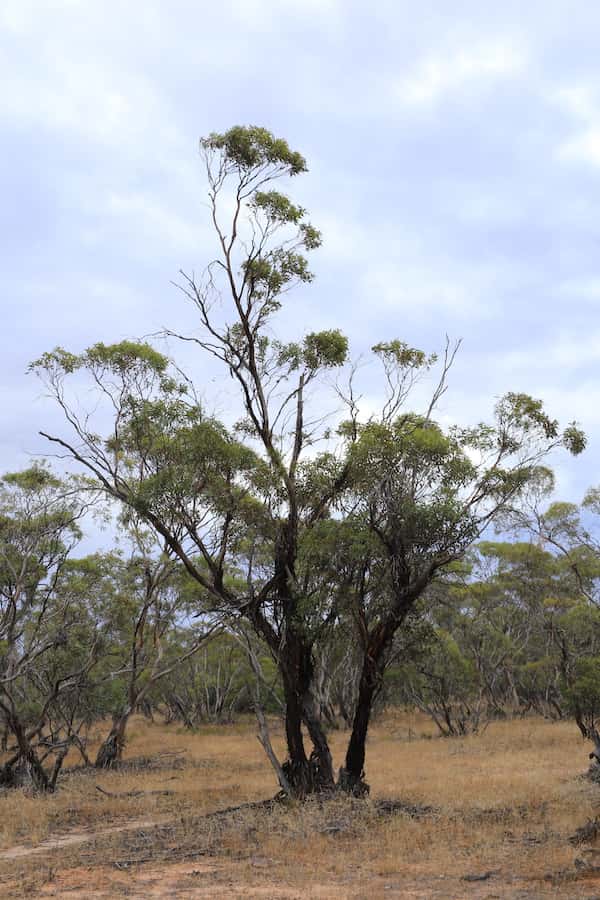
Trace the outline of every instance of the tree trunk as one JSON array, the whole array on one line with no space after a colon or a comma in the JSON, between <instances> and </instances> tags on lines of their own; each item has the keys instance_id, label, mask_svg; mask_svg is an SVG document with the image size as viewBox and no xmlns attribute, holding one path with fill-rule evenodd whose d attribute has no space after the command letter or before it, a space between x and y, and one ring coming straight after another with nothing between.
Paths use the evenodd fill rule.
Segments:
<instances>
[{"instance_id":1,"label":"tree trunk","mask_svg":"<svg viewBox=\"0 0 600 900\"><path fill-rule=\"evenodd\" d=\"M283 684L285 707L285 725L288 759L281 767L294 796L301 798L309 794L335 790L332 759L326 736L319 720L312 693L314 674L313 650L312 645L295 625L294 612L294 602L286 588L280 596L278 605L285 610L285 640L266 623L256 610L251 610L249 617L255 630L265 639L277 664ZM303 723L307 727L314 749L307 758L302 729Z\"/></svg>"},{"instance_id":2,"label":"tree trunk","mask_svg":"<svg viewBox=\"0 0 600 900\"><path fill-rule=\"evenodd\" d=\"M121 760L125 742L125 734L128 722L132 709L128 707L123 713L114 717L112 726L108 735L100 747L96 756L95 765L96 768L111 768Z\"/></svg>"},{"instance_id":3,"label":"tree trunk","mask_svg":"<svg viewBox=\"0 0 600 900\"><path fill-rule=\"evenodd\" d=\"M303 701L303 718L309 733L314 748L311 757L313 766L318 766L318 771L315 772L317 782L320 790L331 790L334 786L333 763L326 735L317 712L313 698L309 691L305 695Z\"/></svg>"},{"instance_id":4,"label":"tree trunk","mask_svg":"<svg viewBox=\"0 0 600 900\"><path fill-rule=\"evenodd\" d=\"M287 744L289 759L282 767L288 782L295 796L303 797L309 794L333 790L334 786L333 763L326 736L319 721L311 691L313 671L312 650L299 635L292 632L287 638L285 664L280 666L283 681L286 710L285 720ZM306 726L314 749L307 758L302 731L303 722Z\"/></svg>"},{"instance_id":5,"label":"tree trunk","mask_svg":"<svg viewBox=\"0 0 600 900\"><path fill-rule=\"evenodd\" d=\"M350 738L346 754L345 767L340 770L338 783L340 788L357 796L365 796L369 791L369 786L365 781L364 769L366 741L373 705L382 684L386 651L393 638L396 628L390 625L377 629L370 639L365 651L359 684L358 695Z\"/></svg>"},{"instance_id":6,"label":"tree trunk","mask_svg":"<svg viewBox=\"0 0 600 900\"><path fill-rule=\"evenodd\" d=\"M285 726L288 755L288 760L283 764L282 768L289 785L295 795L301 797L311 792L311 782L309 761L306 754L302 732L302 708L295 685L286 673L284 678L285 716Z\"/></svg>"},{"instance_id":7,"label":"tree trunk","mask_svg":"<svg viewBox=\"0 0 600 900\"><path fill-rule=\"evenodd\" d=\"M0 783L8 787L19 787L29 783L35 791L45 793L53 791L54 786L43 767L29 741L25 729L17 718L11 718L8 724L17 742L18 752L0 771Z\"/></svg>"},{"instance_id":8,"label":"tree trunk","mask_svg":"<svg viewBox=\"0 0 600 900\"><path fill-rule=\"evenodd\" d=\"M365 796L369 791L369 785L364 781L365 775L364 771L366 740L373 703L378 689L378 679L374 677L372 661L367 659L363 668L360 681L358 698L349 742L346 755L345 766L339 773L339 787L348 792L358 796Z\"/></svg>"}]
</instances>

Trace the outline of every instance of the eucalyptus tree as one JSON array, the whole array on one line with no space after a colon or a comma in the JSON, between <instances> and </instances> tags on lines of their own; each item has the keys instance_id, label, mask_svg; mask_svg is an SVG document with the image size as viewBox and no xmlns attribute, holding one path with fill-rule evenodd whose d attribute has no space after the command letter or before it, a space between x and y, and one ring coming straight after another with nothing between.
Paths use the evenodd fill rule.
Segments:
<instances>
[{"instance_id":1,"label":"eucalyptus tree","mask_svg":"<svg viewBox=\"0 0 600 900\"><path fill-rule=\"evenodd\" d=\"M199 600L188 584L189 580L179 561L168 547L158 545L153 533L130 520L128 527L133 550L127 559L113 554L116 590L107 595L103 604L103 619L107 640L103 663L102 682L110 681L112 725L97 753L95 765L100 768L108 768L121 761L129 718L140 707L160 682L193 657L215 632L219 623L211 622L206 615L198 622ZM183 632L186 638L184 644L178 638Z\"/></svg>"},{"instance_id":2,"label":"eucalyptus tree","mask_svg":"<svg viewBox=\"0 0 600 900\"><path fill-rule=\"evenodd\" d=\"M266 646L258 641L253 633L247 636L249 640L255 638L249 646L260 668L261 677L258 684L249 657L246 640L230 630L226 630L205 645L198 653L191 655L168 676L151 694L154 707L166 710L166 722L181 721L188 729L194 729L205 723L218 724L231 723L239 712L252 712L258 687L258 702L270 712L281 712L281 703L278 696L278 674ZM189 646L192 636L183 628L176 637L183 653Z\"/></svg>"},{"instance_id":3,"label":"eucalyptus tree","mask_svg":"<svg viewBox=\"0 0 600 900\"><path fill-rule=\"evenodd\" d=\"M562 692L565 656L561 646L573 610L585 602L577 580L565 559L537 543L519 541L507 542L487 542L480 543L473 575L475 582L468 588L476 603L474 609L479 625L476 632L471 632L468 642L484 680L490 701L509 710L525 712L532 710L550 718L561 718L564 711Z\"/></svg>"},{"instance_id":4,"label":"eucalyptus tree","mask_svg":"<svg viewBox=\"0 0 600 900\"><path fill-rule=\"evenodd\" d=\"M561 433L558 422L546 415L541 402L523 394L508 393L497 402L492 422L471 427L442 427L435 419L437 405L447 389L446 379L455 351L448 347L441 364L441 372L421 409L414 410L414 385L438 360L397 340L377 345L373 350L382 360L389 392L380 416L362 422L350 397L350 418L343 426L353 485L345 502L348 513L359 520L372 539L369 573L374 572L377 591L370 590L370 578L363 578L361 590L355 594L355 614L363 655L357 705L342 778L352 791L364 791L365 742L373 703L382 685L382 679L395 635L424 591L466 553L494 520L517 505L532 487L548 481L547 469L542 465L550 452L563 447L576 454L584 450L585 438L573 423Z\"/></svg>"},{"instance_id":5,"label":"eucalyptus tree","mask_svg":"<svg viewBox=\"0 0 600 900\"><path fill-rule=\"evenodd\" d=\"M528 528L542 545L563 558L577 579L580 591L589 602L597 606L600 602L600 488L590 488L586 493L580 507L575 503L555 502L541 512L538 504L531 505L521 516L518 521L519 525Z\"/></svg>"},{"instance_id":6,"label":"eucalyptus tree","mask_svg":"<svg viewBox=\"0 0 600 900\"><path fill-rule=\"evenodd\" d=\"M533 711L553 718L562 716L561 668L553 633L559 612L572 605L576 583L560 559L533 543L485 541L477 545L451 577L439 582L439 603L431 596L426 604L434 638L405 669L408 690L398 694L431 715L443 735L454 735L476 730L493 718Z\"/></svg>"},{"instance_id":7,"label":"eucalyptus tree","mask_svg":"<svg viewBox=\"0 0 600 900\"><path fill-rule=\"evenodd\" d=\"M156 529L217 606L244 615L267 643L280 668L286 703L286 732L289 756L288 780L299 793L333 785L332 759L311 697L313 635L304 628L295 564L302 537L324 514L344 482L344 473L334 464L324 468L312 493L300 485L301 459L321 418L304 414L305 392L324 372L345 362L348 342L338 330L307 334L299 343L284 343L269 337L272 319L289 289L312 279L305 253L320 246L320 233L307 221L305 211L272 186L284 176L294 176L306 170L305 159L263 128L235 128L221 135L213 134L201 142L208 180L211 215L217 239L218 254L199 281L182 273L182 288L198 314L199 333L190 338L201 351L219 359L236 384L243 402L243 417L236 429L247 445L204 414L183 381L172 376L166 359L146 344L97 345L79 356L59 350L45 355L35 366L43 373L75 432L75 439L57 441L90 470L109 495L130 506ZM100 438L67 398L64 377L82 371L90 375L116 413L110 433ZM301 723L307 726L315 751L306 753ZM242 579L230 576L234 568L245 573Z\"/></svg>"},{"instance_id":8,"label":"eucalyptus tree","mask_svg":"<svg viewBox=\"0 0 600 900\"><path fill-rule=\"evenodd\" d=\"M564 698L583 736L593 740L600 746L600 734L597 730L600 688L592 686L598 672L598 648L600 617L600 540L598 524L600 520L600 488L590 488L579 506L573 503L555 502L542 512L537 504L531 504L518 519L518 524L530 530L540 544L556 555L575 583L570 602L558 606L552 619L552 635L558 654Z\"/></svg>"},{"instance_id":9,"label":"eucalyptus tree","mask_svg":"<svg viewBox=\"0 0 600 900\"><path fill-rule=\"evenodd\" d=\"M91 472L102 489L155 529L217 610L246 619L268 646L278 666L283 687L288 760L283 769L285 785L298 795L334 787L332 758L315 701L315 653L325 634L339 622L338 608L350 604L359 632L362 673L353 730L342 783L360 789L369 716L393 638L416 600L439 571L461 555L499 511L512 502L535 476L536 463L560 442L581 450L582 438L574 428L562 438L539 404L524 395L510 395L499 404L494 425L444 431L432 418L444 389L451 353L426 410L418 414L405 411L411 388L434 360L398 341L377 345L389 390L379 416L359 420L360 403L348 393L349 419L333 436L310 389L347 362L347 339L336 329L306 334L298 341L284 342L272 336L274 319L289 291L313 280L306 255L320 246L321 237L304 210L276 188L278 181L307 171L304 158L264 128L237 127L201 140L217 254L200 276L181 272L180 287L197 316L193 334L174 334L223 366L241 401L241 419L229 430L202 410L191 384L157 350L145 343L97 344L77 355L58 348L34 363L61 407L71 428L70 436L45 435ZM347 558L342 578L305 564L332 516L348 518L351 529L366 537L354 560ZM82 413L71 391L89 379L109 419ZM329 439L329 446L316 453L315 443ZM307 729L313 751L307 751L303 726Z\"/></svg>"},{"instance_id":10,"label":"eucalyptus tree","mask_svg":"<svg viewBox=\"0 0 600 900\"><path fill-rule=\"evenodd\" d=\"M5 475L0 480L0 715L15 746L7 746L9 757L0 770L0 781L10 785L23 775L39 790L52 790L69 746L78 740L73 715L61 721L60 705L66 702L67 695L80 695L98 658L99 634L90 621L87 608L80 595L67 589L69 558L81 539L80 521L91 501L81 493L81 485L72 479L61 480L43 465L34 465L24 471Z\"/></svg>"}]
</instances>

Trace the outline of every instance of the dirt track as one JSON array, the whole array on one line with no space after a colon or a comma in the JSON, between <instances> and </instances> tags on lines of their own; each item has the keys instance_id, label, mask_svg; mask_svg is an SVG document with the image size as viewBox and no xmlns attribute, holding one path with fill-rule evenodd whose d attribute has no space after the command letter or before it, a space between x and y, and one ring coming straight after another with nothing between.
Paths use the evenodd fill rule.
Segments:
<instances>
[{"instance_id":1,"label":"dirt track","mask_svg":"<svg viewBox=\"0 0 600 900\"><path fill-rule=\"evenodd\" d=\"M109 827L95 831L85 830L75 830L59 837L48 839L36 845L17 845L0 851L0 860L10 861L28 857L33 855L73 846L113 834L143 828L147 828L159 825L161 820L140 819L131 821L126 824Z\"/></svg>"},{"instance_id":2,"label":"dirt track","mask_svg":"<svg viewBox=\"0 0 600 900\"><path fill-rule=\"evenodd\" d=\"M99 869L78 868L66 871L30 896L43 897L67 897L76 900L113 900L118 897L143 898L231 898L261 897L271 900L329 900L351 900L375 900L394 897L409 900L507 900L537 900L543 898L574 898L589 900L599 895L600 877L561 887L551 885L526 883L500 874L478 883L468 883L452 877L439 876L433 883L430 876L382 878L356 884L350 879L326 882L316 881L301 889L286 883L269 869L269 862L257 859L254 864L261 875L249 884L246 867L215 862L197 861L157 866L150 864L127 871L119 871L110 866Z\"/></svg>"},{"instance_id":3,"label":"dirt track","mask_svg":"<svg viewBox=\"0 0 600 900\"><path fill-rule=\"evenodd\" d=\"M395 897L411 900L462 900L467 897L476 900L532 900L555 897L591 900L600 895L600 873L590 873L589 877L563 884L525 880L505 871L473 873L468 879L442 875L432 878L431 873L420 872L408 864L405 873L367 879L351 875L325 880L321 877L307 881L301 889L288 882L280 864L271 859L259 856L239 861L200 858L181 862L150 862L129 865L120 863L69 867L55 874L50 867L48 880L26 892L29 897L69 897L75 900L112 900L119 897L150 898L232 898L261 897L271 900L298 900L308 898L340 898L372 900ZM0 860L13 863L40 855L40 869L44 866L43 856L54 851L94 842L98 838L159 825L160 821L143 819L95 831L76 830L33 846L15 846L1 852ZM23 896L24 886L19 877L4 882L2 896Z\"/></svg>"}]
</instances>

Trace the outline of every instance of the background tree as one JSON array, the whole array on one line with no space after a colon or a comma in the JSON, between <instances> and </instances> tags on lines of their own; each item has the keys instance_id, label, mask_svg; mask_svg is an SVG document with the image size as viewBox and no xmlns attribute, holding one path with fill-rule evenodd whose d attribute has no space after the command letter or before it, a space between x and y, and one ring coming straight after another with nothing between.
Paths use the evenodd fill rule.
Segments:
<instances>
[{"instance_id":1,"label":"background tree","mask_svg":"<svg viewBox=\"0 0 600 900\"><path fill-rule=\"evenodd\" d=\"M131 520L128 529L132 544L132 553L129 559L116 559L117 590L105 608L106 625L111 641L105 658L113 679L112 725L96 756L96 767L107 768L120 761L125 743L127 724L133 712L142 705L161 680L177 670L186 660L190 660L208 640L218 626L218 622L210 622L208 613L198 622L202 607L197 590L190 590L189 579L170 549L157 546L155 535ZM177 639L183 630L186 636L185 643ZM197 617L195 626L190 621L190 615Z\"/></svg>"},{"instance_id":2,"label":"background tree","mask_svg":"<svg viewBox=\"0 0 600 900\"><path fill-rule=\"evenodd\" d=\"M78 739L74 702L85 691L89 673L98 660L99 637L87 607L78 592L70 589L68 559L81 538L79 523L91 500L82 497L81 485L72 480L59 480L47 467L37 464L24 471L5 475L0 481L0 713L8 733L7 746L9 757L0 770L0 781L10 786L25 778L41 791L52 790L68 749Z\"/></svg>"}]
</instances>

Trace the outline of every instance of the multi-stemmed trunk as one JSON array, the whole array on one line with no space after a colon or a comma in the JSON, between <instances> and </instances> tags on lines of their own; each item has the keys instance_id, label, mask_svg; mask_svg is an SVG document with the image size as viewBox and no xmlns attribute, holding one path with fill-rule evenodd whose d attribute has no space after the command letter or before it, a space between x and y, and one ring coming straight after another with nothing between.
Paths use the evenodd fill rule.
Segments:
<instances>
[{"instance_id":1,"label":"multi-stemmed trunk","mask_svg":"<svg viewBox=\"0 0 600 900\"><path fill-rule=\"evenodd\" d=\"M16 752L0 769L0 785L7 787L18 787L28 783L32 786L34 791L45 793L53 791L66 752L60 753L51 773L46 772L30 741L30 736L17 716L11 714L8 720L8 724L17 744Z\"/></svg>"},{"instance_id":2,"label":"multi-stemmed trunk","mask_svg":"<svg viewBox=\"0 0 600 900\"><path fill-rule=\"evenodd\" d=\"M313 675L312 647L297 632L291 631L286 635L286 651L285 660L280 660L280 668L282 676L286 709L285 714L285 723L288 759L282 767L294 795L301 797L313 793L334 790L334 780L332 759L326 736L319 721L311 691ZM304 741L303 724L307 730L314 749L307 755Z\"/></svg>"},{"instance_id":3,"label":"multi-stemmed trunk","mask_svg":"<svg viewBox=\"0 0 600 900\"><path fill-rule=\"evenodd\" d=\"M312 646L297 630L287 627L285 657L277 657L283 684L285 704L285 726L288 760L281 766L293 796L304 797L312 793L332 792L336 788L331 751L321 722L313 695L314 668ZM367 735L374 703L381 689L386 660L398 623L395 617L377 627L370 634L364 655L352 728L344 766L340 770L337 788L357 796L365 796L370 790L364 779L364 769ZM313 748L308 756L306 750L303 728L308 732Z\"/></svg>"},{"instance_id":4,"label":"multi-stemmed trunk","mask_svg":"<svg viewBox=\"0 0 600 900\"><path fill-rule=\"evenodd\" d=\"M293 647L295 652L290 656L299 664L294 669L292 678L288 668L282 671L286 704L286 735L289 758L282 768L295 795L304 796L310 793L334 791L335 785L332 758L326 735L321 725L311 691L313 670L311 650L294 636L291 647L288 639L288 655ZM358 695L344 767L340 769L337 788L357 796L365 796L369 790L364 771L367 735L374 703L381 689L387 653L396 629L389 626L376 629L371 636L365 653L359 682ZM302 729L303 724L308 731L313 747L310 757L306 755Z\"/></svg>"},{"instance_id":5,"label":"multi-stemmed trunk","mask_svg":"<svg viewBox=\"0 0 600 900\"><path fill-rule=\"evenodd\" d=\"M282 680L285 704L285 726L288 758L281 768L291 791L298 798L309 794L333 791L335 786L332 758L326 736L320 721L313 694L315 675L313 652L314 641L305 633L303 625L298 617L298 599L294 587L294 573L297 554L297 540L298 517L291 480L288 485L292 499L288 521L279 536L279 545L276 554L276 605L282 614L283 626L278 634L258 611L254 610L253 626L266 640L277 663ZM302 726L307 729L313 749L307 756Z\"/></svg>"}]
</instances>

